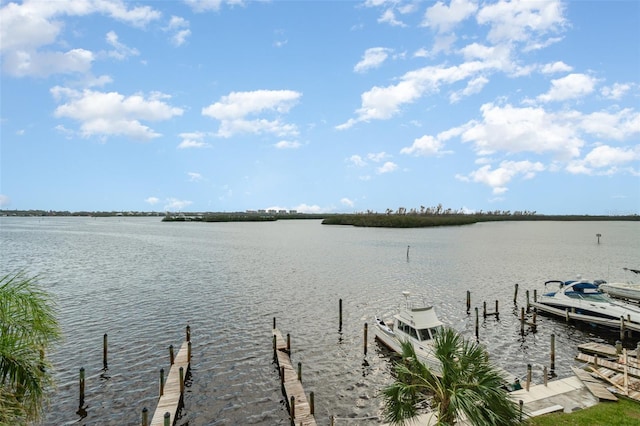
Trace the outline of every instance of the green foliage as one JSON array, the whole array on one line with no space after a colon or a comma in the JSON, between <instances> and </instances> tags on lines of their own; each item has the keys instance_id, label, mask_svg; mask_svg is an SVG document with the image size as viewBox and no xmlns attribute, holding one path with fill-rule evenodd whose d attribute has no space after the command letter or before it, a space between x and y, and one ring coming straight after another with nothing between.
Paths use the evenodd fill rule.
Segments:
<instances>
[{"instance_id":1,"label":"green foliage","mask_svg":"<svg viewBox=\"0 0 640 426\"><path fill-rule=\"evenodd\" d=\"M434 354L441 364L441 371L437 374L417 358L413 346L408 342L402 343L403 361L396 364L397 377L394 383L383 390L386 421L396 424L403 424L417 415L419 405L427 399L437 414L439 425L453 425L462 415L473 425L498 425L505 426L518 424L520 420L520 412L518 406L502 386L504 379L499 372L489 363L487 354L480 345L464 340L454 329L445 329L435 337Z\"/></svg>"},{"instance_id":2,"label":"green foliage","mask_svg":"<svg viewBox=\"0 0 640 426\"><path fill-rule=\"evenodd\" d=\"M41 410L46 388L53 382L47 370L49 366L43 356L45 350L54 342L60 338L60 330L56 319L51 296L38 286L36 277L29 278L22 273L7 274L0 279L0 424L21 424L38 418Z\"/></svg>"}]
</instances>

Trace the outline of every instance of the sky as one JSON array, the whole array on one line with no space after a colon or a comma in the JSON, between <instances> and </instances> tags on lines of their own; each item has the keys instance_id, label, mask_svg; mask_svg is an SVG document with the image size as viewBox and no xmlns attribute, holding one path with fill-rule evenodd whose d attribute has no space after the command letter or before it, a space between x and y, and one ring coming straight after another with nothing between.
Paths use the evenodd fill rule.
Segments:
<instances>
[{"instance_id":1,"label":"sky","mask_svg":"<svg viewBox=\"0 0 640 426\"><path fill-rule=\"evenodd\" d=\"M312 213L382 212L438 206L464 212L506 211L551 214L623 215L640 213L640 1L489 0L415 1L393 0L337 1L182 0L154 1L87 0L0 1L0 210L228 212L264 209L281 209Z\"/></svg>"}]
</instances>

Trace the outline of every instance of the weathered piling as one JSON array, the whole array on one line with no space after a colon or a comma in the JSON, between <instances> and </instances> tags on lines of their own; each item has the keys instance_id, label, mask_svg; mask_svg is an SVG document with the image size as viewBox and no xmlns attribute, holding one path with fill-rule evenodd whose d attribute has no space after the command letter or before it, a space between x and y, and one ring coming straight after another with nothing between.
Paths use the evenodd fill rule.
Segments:
<instances>
[{"instance_id":1,"label":"weathered piling","mask_svg":"<svg viewBox=\"0 0 640 426\"><path fill-rule=\"evenodd\" d=\"M366 357L367 353L367 341L368 329L368 325L366 322L364 325L364 337L363 341L364 349L364 354Z\"/></svg>"},{"instance_id":2,"label":"weathered piling","mask_svg":"<svg viewBox=\"0 0 640 426\"><path fill-rule=\"evenodd\" d=\"M475 307L475 332L476 340L479 340L479 318L478 307Z\"/></svg>"},{"instance_id":3,"label":"weathered piling","mask_svg":"<svg viewBox=\"0 0 640 426\"><path fill-rule=\"evenodd\" d=\"M532 378L532 365L528 363L527 368L526 389L528 391L529 391Z\"/></svg>"},{"instance_id":4,"label":"weathered piling","mask_svg":"<svg viewBox=\"0 0 640 426\"><path fill-rule=\"evenodd\" d=\"M80 414L84 412L85 394L85 371L84 367L81 367L79 371L79 401L78 412L76 413Z\"/></svg>"},{"instance_id":5,"label":"weathered piling","mask_svg":"<svg viewBox=\"0 0 640 426\"><path fill-rule=\"evenodd\" d=\"M466 311L468 315L470 313L471 299L471 294L469 290L467 290L466 297Z\"/></svg>"},{"instance_id":6,"label":"weathered piling","mask_svg":"<svg viewBox=\"0 0 640 426\"><path fill-rule=\"evenodd\" d=\"M552 373L552 375L555 371L555 334L551 334L550 355L550 369Z\"/></svg>"},{"instance_id":7,"label":"weathered piling","mask_svg":"<svg viewBox=\"0 0 640 426\"><path fill-rule=\"evenodd\" d=\"M164 394L164 368L161 368L160 371L159 390L159 395L161 398Z\"/></svg>"},{"instance_id":8,"label":"weathered piling","mask_svg":"<svg viewBox=\"0 0 640 426\"><path fill-rule=\"evenodd\" d=\"M513 299L514 305L517 305L517 301L518 289L519 285L517 282L515 285L514 295Z\"/></svg>"},{"instance_id":9,"label":"weathered piling","mask_svg":"<svg viewBox=\"0 0 640 426\"><path fill-rule=\"evenodd\" d=\"M343 331L342 330L342 299L339 299L339 332ZM274 329L276 328L274 322Z\"/></svg>"},{"instance_id":10,"label":"weathered piling","mask_svg":"<svg viewBox=\"0 0 640 426\"><path fill-rule=\"evenodd\" d=\"M107 354L108 356L108 336L106 332L103 336L103 369L106 370L108 369Z\"/></svg>"},{"instance_id":11,"label":"weathered piling","mask_svg":"<svg viewBox=\"0 0 640 426\"><path fill-rule=\"evenodd\" d=\"M141 426L147 426L149 425L148 420L148 410L145 406L142 411L141 422Z\"/></svg>"}]
</instances>

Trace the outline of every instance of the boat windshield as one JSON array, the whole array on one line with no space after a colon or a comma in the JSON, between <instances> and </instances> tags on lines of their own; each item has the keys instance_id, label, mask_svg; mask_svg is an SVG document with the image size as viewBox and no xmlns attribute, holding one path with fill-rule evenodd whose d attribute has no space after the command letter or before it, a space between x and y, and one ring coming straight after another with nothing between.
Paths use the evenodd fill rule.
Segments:
<instances>
[{"instance_id":1,"label":"boat windshield","mask_svg":"<svg viewBox=\"0 0 640 426\"><path fill-rule=\"evenodd\" d=\"M578 283L565 290L565 295L571 298L582 299L595 302L609 302L610 300L607 295L600 292L596 286L590 283Z\"/></svg>"},{"instance_id":2,"label":"boat windshield","mask_svg":"<svg viewBox=\"0 0 640 426\"><path fill-rule=\"evenodd\" d=\"M438 328L432 328L428 329L422 329L418 330L419 335L421 341L431 340L431 339L436 337L438 330Z\"/></svg>"}]
</instances>

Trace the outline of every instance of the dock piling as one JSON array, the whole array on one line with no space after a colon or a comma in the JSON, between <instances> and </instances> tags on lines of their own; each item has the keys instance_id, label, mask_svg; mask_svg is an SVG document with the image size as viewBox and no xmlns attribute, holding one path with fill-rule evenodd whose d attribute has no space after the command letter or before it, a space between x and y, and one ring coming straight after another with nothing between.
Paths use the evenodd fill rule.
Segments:
<instances>
[{"instance_id":1,"label":"dock piling","mask_svg":"<svg viewBox=\"0 0 640 426\"><path fill-rule=\"evenodd\" d=\"M287 351L290 355L291 351L291 344L290 335L291 334L287 333Z\"/></svg>"},{"instance_id":2,"label":"dock piling","mask_svg":"<svg viewBox=\"0 0 640 426\"><path fill-rule=\"evenodd\" d=\"M478 307L475 307L475 332L476 340L479 340L479 320Z\"/></svg>"},{"instance_id":3,"label":"dock piling","mask_svg":"<svg viewBox=\"0 0 640 426\"><path fill-rule=\"evenodd\" d=\"M159 396L163 396L164 392L164 368L161 368L160 371L159 390Z\"/></svg>"},{"instance_id":4,"label":"dock piling","mask_svg":"<svg viewBox=\"0 0 640 426\"><path fill-rule=\"evenodd\" d=\"M145 406L142 411L142 413L141 426L148 426L148 410Z\"/></svg>"},{"instance_id":5,"label":"dock piling","mask_svg":"<svg viewBox=\"0 0 640 426\"><path fill-rule=\"evenodd\" d=\"M298 381L302 382L301 378L302 372L302 366L301 362L298 362L298 366L297 373Z\"/></svg>"},{"instance_id":6,"label":"dock piling","mask_svg":"<svg viewBox=\"0 0 640 426\"><path fill-rule=\"evenodd\" d=\"M342 330L342 299L339 299L339 332L343 331Z\"/></svg>"},{"instance_id":7,"label":"dock piling","mask_svg":"<svg viewBox=\"0 0 640 426\"><path fill-rule=\"evenodd\" d=\"M467 290L466 297L466 311L468 315L470 313L471 299L471 294L469 290Z\"/></svg>"},{"instance_id":8,"label":"dock piling","mask_svg":"<svg viewBox=\"0 0 640 426\"><path fill-rule=\"evenodd\" d=\"M186 341L189 342L190 342L190 338L191 334L190 326L188 324L186 327Z\"/></svg>"},{"instance_id":9,"label":"dock piling","mask_svg":"<svg viewBox=\"0 0 640 426\"><path fill-rule=\"evenodd\" d=\"M310 399L309 404L310 410L310 414L313 415L315 414L315 408L314 395L314 391L310 392Z\"/></svg>"},{"instance_id":10,"label":"dock piling","mask_svg":"<svg viewBox=\"0 0 640 426\"><path fill-rule=\"evenodd\" d=\"M170 426L170 413L168 412L167 411L164 415L164 426Z\"/></svg>"},{"instance_id":11,"label":"dock piling","mask_svg":"<svg viewBox=\"0 0 640 426\"><path fill-rule=\"evenodd\" d=\"M180 367L179 370L179 383L180 393L183 394L184 392L185 385L184 380L184 369L181 365Z\"/></svg>"},{"instance_id":12,"label":"dock piling","mask_svg":"<svg viewBox=\"0 0 640 426\"><path fill-rule=\"evenodd\" d=\"M363 341L364 349L364 354L366 357L367 353L367 341L368 329L368 325L366 322L364 325L364 337Z\"/></svg>"},{"instance_id":13,"label":"dock piling","mask_svg":"<svg viewBox=\"0 0 640 426\"><path fill-rule=\"evenodd\" d=\"M103 369L106 370L108 369L107 356L107 350L108 352L107 346L108 348L107 342L108 336L106 332L103 336Z\"/></svg>"},{"instance_id":14,"label":"dock piling","mask_svg":"<svg viewBox=\"0 0 640 426\"><path fill-rule=\"evenodd\" d=\"M552 374L555 372L555 334L551 334L551 341L550 348L551 346L550 355L550 367Z\"/></svg>"},{"instance_id":15,"label":"dock piling","mask_svg":"<svg viewBox=\"0 0 640 426\"><path fill-rule=\"evenodd\" d=\"M517 306L517 302L518 288L519 284L517 283L516 282L515 286L513 302L514 302L514 306Z\"/></svg>"},{"instance_id":16,"label":"dock piling","mask_svg":"<svg viewBox=\"0 0 640 426\"><path fill-rule=\"evenodd\" d=\"M529 364L527 366L527 374L526 385L526 389L527 393L529 391L532 378L532 366L533 365Z\"/></svg>"},{"instance_id":17,"label":"dock piling","mask_svg":"<svg viewBox=\"0 0 640 426\"><path fill-rule=\"evenodd\" d=\"M173 345L170 345L169 347L170 365L173 365L175 360L174 353L174 349Z\"/></svg>"},{"instance_id":18,"label":"dock piling","mask_svg":"<svg viewBox=\"0 0 640 426\"><path fill-rule=\"evenodd\" d=\"M79 371L79 405L78 412L84 411L83 410L85 399L85 371L84 367L81 367Z\"/></svg>"}]
</instances>

